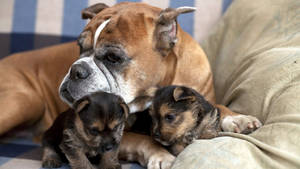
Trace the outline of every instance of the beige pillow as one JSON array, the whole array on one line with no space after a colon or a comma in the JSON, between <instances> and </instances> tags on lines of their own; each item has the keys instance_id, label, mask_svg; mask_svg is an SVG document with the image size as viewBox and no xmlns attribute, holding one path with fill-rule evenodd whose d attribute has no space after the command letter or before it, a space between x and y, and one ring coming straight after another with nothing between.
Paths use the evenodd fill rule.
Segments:
<instances>
[{"instance_id":1,"label":"beige pillow","mask_svg":"<svg viewBox=\"0 0 300 169\"><path fill-rule=\"evenodd\" d=\"M213 70L217 102L226 105L233 111L258 117L263 122L264 126L248 136L239 134L224 133L227 137L221 137L210 140L200 140L187 147L178 157L173 168L178 169L186 168L191 169L202 168L206 169L215 168L241 168L245 169L264 168L300 168L300 0L235 0L223 18L210 37L204 42L203 47L208 56Z\"/></svg>"}]
</instances>

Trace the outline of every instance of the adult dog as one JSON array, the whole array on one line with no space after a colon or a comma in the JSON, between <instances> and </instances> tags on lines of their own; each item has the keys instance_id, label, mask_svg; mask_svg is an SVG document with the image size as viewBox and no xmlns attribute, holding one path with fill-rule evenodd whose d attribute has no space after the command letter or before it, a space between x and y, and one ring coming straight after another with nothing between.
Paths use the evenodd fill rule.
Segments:
<instances>
[{"instance_id":1,"label":"adult dog","mask_svg":"<svg viewBox=\"0 0 300 169\"><path fill-rule=\"evenodd\" d=\"M65 77L60 87L60 94L62 99L71 106L75 101L88 94L99 90L114 93L123 97L126 103L130 103L130 111L132 113L146 109L151 103L146 101L140 101L140 96L144 96L144 92L149 88L153 86L162 86L174 84L187 86L196 90L212 103L215 104L215 97L211 70L206 56L197 42L192 39L188 34L183 31L177 23L176 18L179 14L195 11L190 7L183 7L175 9L168 8L164 10L141 3L121 3L111 7L101 3L92 6L83 10L83 18L87 18L92 19L82 32L78 40L81 52L81 58L74 63ZM147 163L149 168L169 168L173 158L165 151L154 143L150 141L148 137L139 135L135 135L135 139L130 133L125 133L120 150L121 157L127 160L137 160L143 164ZM253 129L257 128L254 124L259 120L253 117L239 114L233 112L221 105L215 105L221 110L221 126L224 131L239 132L243 132L249 128ZM160 158L150 159L157 153L161 153Z\"/></svg>"}]
</instances>

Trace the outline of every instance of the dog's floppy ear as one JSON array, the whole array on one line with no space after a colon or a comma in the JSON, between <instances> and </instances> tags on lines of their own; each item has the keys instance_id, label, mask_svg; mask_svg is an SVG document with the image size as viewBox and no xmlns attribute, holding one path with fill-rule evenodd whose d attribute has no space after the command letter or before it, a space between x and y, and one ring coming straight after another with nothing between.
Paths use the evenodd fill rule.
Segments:
<instances>
[{"instance_id":1,"label":"dog's floppy ear","mask_svg":"<svg viewBox=\"0 0 300 169\"><path fill-rule=\"evenodd\" d=\"M162 10L156 22L155 34L156 42L156 49L164 56L168 55L168 54L171 48L172 49L175 44L177 40L177 22L176 20L177 16L183 13L187 13L192 12L196 9L192 7L180 7L175 9L172 8L168 8L164 10Z\"/></svg>"},{"instance_id":2,"label":"dog's floppy ear","mask_svg":"<svg viewBox=\"0 0 300 169\"><path fill-rule=\"evenodd\" d=\"M82 10L81 12L82 16L82 19L91 19L95 16L101 11L104 9L109 7L109 6L103 3L98 3L96 4L95 4Z\"/></svg>"},{"instance_id":3,"label":"dog's floppy ear","mask_svg":"<svg viewBox=\"0 0 300 169\"><path fill-rule=\"evenodd\" d=\"M173 92L173 97L176 102L178 101L187 100L194 101L196 100L196 96L190 91L183 87L178 86L178 87L175 88Z\"/></svg>"}]
</instances>

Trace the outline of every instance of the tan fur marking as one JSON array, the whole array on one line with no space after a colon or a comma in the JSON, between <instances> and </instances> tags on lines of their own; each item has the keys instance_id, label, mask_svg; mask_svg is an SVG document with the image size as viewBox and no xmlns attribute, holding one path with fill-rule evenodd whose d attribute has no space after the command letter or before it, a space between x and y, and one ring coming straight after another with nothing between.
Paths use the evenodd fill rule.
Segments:
<instances>
[{"instance_id":1,"label":"tan fur marking","mask_svg":"<svg viewBox=\"0 0 300 169\"><path fill-rule=\"evenodd\" d=\"M164 123L162 126L161 131L162 135L164 135L167 137L165 138L175 139L182 136L195 124L196 120L193 116L193 113L190 111L186 111L182 113L183 117L184 118L182 123L180 123L177 127L171 126L165 122ZM178 120L179 116L175 119Z\"/></svg>"},{"instance_id":2,"label":"tan fur marking","mask_svg":"<svg viewBox=\"0 0 300 169\"><path fill-rule=\"evenodd\" d=\"M171 110L167 104L163 104L160 106L159 113L161 116L161 117L165 117L164 116L172 111L172 108Z\"/></svg>"},{"instance_id":3,"label":"tan fur marking","mask_svg":"<svg viewBox=\"0 0 300 169\"><path fill-rule=\"evenodd\" d=\"M105 127L103 124L104 123L99 120L96 121L92 123L94 124L90 125L95 128L98 128L99 131L103 131Z\"/></svg>"},{"instance_id":4,"label":"tan fur marking","mask_svg":"<svg viewBox=\"0 0 300 169\"><path fill-rule=\"evenodd\" d=\"M74 123L75 123L76 131L80 136L86 140L89 140L89 138L84 130L83 122L81 120L78 115L76 115Z\"/></svg>"},{"instance_id":5,"label":"tan fur marking","mask_svg":"<svg viewBox=\"0 0 300 169\"><path fill-rule=\"evenodd\" d=\"M121 120L115 119L108 124L109 129L113 130L120 122L120 121Z\"/></svg>"}]
</instances>

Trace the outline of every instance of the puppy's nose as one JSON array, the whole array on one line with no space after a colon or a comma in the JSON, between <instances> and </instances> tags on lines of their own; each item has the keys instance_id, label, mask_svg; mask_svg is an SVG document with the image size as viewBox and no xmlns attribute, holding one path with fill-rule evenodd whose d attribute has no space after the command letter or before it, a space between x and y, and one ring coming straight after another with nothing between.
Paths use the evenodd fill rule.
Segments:
<instances>
[{"instance_id":1,"label":"puppy's nose","mask_svg":"<svg viewBox=\"0 0 300 169\"><path fill-rule=\"evenodd\" d=\"M78 64L76 64L72 66L70 72L70 78L74 80L75 78L75 80L78 79L86 79L90 74L88 70L82 65Z\"/></svg>"},{"instance_id":2,"label":"puppy's nose","mask_svg":"<svg viewBox=\"0 0 300 169\"><path fill-rule=\"evenodd\" d=\"M160 138L161 135L159 131L155 131L153 134L154 138Z\"/></svg>"},{"instance_id":3,"label":"puppy's nose","mask_svg":"<svg viewBox=\"0 0 300 169\"><path fill-rule=\"evenodd\" d=\"M113 144L107 144L102 147L103 151L104 152L109 151L113 149Z\"/></svg>"}]
</instances>

